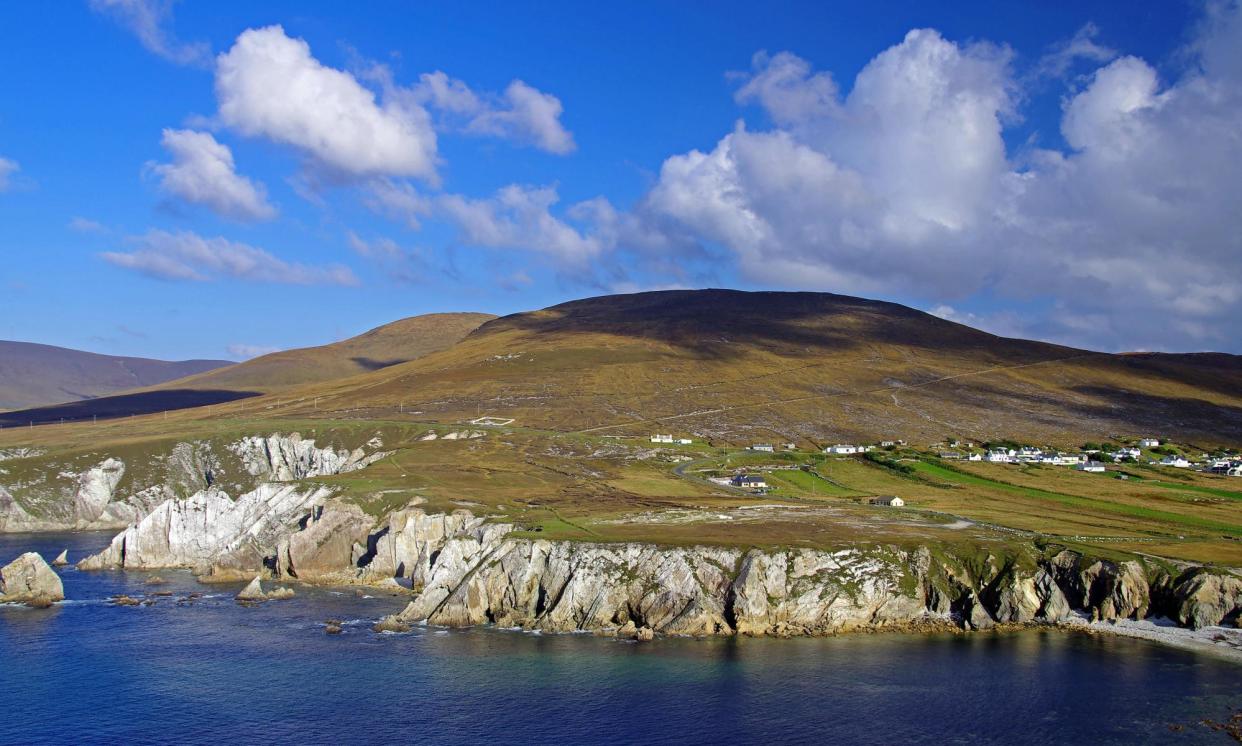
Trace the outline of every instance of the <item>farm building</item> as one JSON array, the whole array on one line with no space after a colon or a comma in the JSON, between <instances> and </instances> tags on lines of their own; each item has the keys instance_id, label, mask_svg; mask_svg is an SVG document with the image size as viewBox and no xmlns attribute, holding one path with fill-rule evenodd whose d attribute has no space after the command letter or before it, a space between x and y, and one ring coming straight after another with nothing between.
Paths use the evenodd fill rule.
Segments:
<instances>
[{"instance_id":1,"label":"farm building","mask_svg":"<svg viewBox=\"0 0 1242 746\"><path fill-rule=\"evenodd\" d=\"M733 478L732 482L733 486L745 489L755 490L766 489L767 487L766 479L762 476L758 475L738 475Z\"/></svg>"},{"instance_id":2,"label":"farm building","mask_svg":"<svg viewBox=\"0 0 1242 746\"><path fill-rule=\"evenodd\" d=\"M881 496L870 499L870 503L874 505L890 507L902 507L905 503L900 497L894 496Z\"/></svg>"}]
</instances>

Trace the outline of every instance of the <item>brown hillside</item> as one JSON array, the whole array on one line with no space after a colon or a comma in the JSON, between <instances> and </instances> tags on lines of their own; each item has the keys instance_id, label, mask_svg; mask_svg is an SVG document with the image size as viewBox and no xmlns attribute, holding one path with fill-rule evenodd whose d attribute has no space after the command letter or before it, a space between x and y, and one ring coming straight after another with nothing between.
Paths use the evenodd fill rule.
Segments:
<instances>
[{"instance_id":1,"label":"brown hillside","mask_svg":"<svg viewBox=\"0 0 1242 746\"><path fill-rule=\"evenodd\" d=\"M405 318L376 328L354 337L326 345L282 351L266 355L226 368L172 382L160 388L271 391L291 386L343 378L404 363L451 347L483 323L496 317L479 313L436 313Z\"/></svg>"},{"instance_id":2,"label":"brown hillside","mask_svg":"<svg viewBox=\"0 0 1242 746\"><path fill-rule=\"evenodd\" d=\"M992 335L895 304L828 294L708 290L656 292L586 299L488 321L450 349L348 381L313 388L322 408L361 417L417 413L422 417L457 422L485 414L516 418L518 425L621 435L668 430L739 442L783 440L818 443L843 440L1025 437L1066 440L1089 436L1153 433L1214 442L1242 440L1242 366L1230 355L1112 355ZM299 405L284 405L280 411L300 414Z\"/></svg>"}]
</instances>

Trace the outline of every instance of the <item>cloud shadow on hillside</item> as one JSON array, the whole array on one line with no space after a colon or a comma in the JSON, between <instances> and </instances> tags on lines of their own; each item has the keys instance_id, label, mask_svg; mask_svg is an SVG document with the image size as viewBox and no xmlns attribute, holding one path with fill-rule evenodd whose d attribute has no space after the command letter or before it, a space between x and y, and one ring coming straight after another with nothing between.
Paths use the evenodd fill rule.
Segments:
<instances>
[{"instance_id":1,"label":"cloud shadow on hillside","mask_svg":"<svg viewBox=\"0 0 1242 746\"><path fill-rule=\"evenodd\" d=\"M185 409L223 403L259 396L260 392L244 391L176 389L103 397L42 407L0 413L0 427L15 427L99 419L112 419Z\"/></svg>"}]
</instances>

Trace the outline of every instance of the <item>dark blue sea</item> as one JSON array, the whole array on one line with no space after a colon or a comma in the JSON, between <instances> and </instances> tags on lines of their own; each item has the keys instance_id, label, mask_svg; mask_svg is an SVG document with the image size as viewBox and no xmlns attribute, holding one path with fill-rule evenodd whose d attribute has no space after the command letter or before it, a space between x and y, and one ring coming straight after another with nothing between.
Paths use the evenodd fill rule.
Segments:
<instances>
[{"instance_id":1,"label":"dark blue sea","mask_svg":"<svg viewBox=\"0 0 1242 746\"><path fill-rule=\"evenodd\" d=\"M642 645L583 635L537 635L512 631L419 629L409 634L374 634L369 625L405 604L400 598L300 589L296 599L244 609L231 601L237 586L200 586L185 572L160 573L168 585L147 586L148 573L86 573L67 568L62 574L69 601L48 610L0 607L0 743L31 744L457 743L526 744L727 743L731 744L1080 743L1229 743L1228 737L1199 723L1200 719L1227 720L1242 703L1242 666L1137 640L1043 632L966 636L860 635L818 640L664 640ZM50 559L67 547L73 562L107 544L107 534L0 535L0 562L32 549ZM143 595L156 589L174 592L149 607L114 607L105 602L113 594ZM327 619L344 621L343 635L325 635ZM193 591L207 594L193 603L177 602Z\"/></svg>"}]
</instances>

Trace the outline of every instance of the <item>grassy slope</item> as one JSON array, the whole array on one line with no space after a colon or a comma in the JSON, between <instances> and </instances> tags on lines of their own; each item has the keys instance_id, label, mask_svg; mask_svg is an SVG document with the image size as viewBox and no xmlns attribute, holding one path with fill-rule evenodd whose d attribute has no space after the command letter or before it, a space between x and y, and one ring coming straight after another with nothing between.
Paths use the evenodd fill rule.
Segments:
<instances>
[{"instance_id":1,"label":"grassy slope","mask_svg":"<svg viewBox=\"0 0 1242 746\"><path fill-rule=\"evenodd\" d=\"M1082 439L1148 433L1205 443L1242 441L1242 367L1232 355L1183 363L1180 356L1120 356L997 337L896 305L822 294L673 291L587 300L489 321L450 349L358 378L304 390L278 410L294 417L313 413L307 397L320 396L320 407L347 416L388 417L414 410L424 418L451 422L491 413L537 428L619 434L670 431L737 443L790 440L809 445L890 437L928 443L949 434L977 440L1012 437L1069 444Z\"/></svg>"},{"instance_id":2,"label":"grassy slope","mask_svg":"<svg viewBox=\"0 0 1242 746\"><path fill-rule=\"evenodd\" d=\"M493 316L475 313L440 313L411 317L381 326L357 336L327 345L276 352L232 366L168 383L161 388L181 388L274 391L292 386L344 378L406 362L451 347Z\"/></svg>"}]
</instances>

